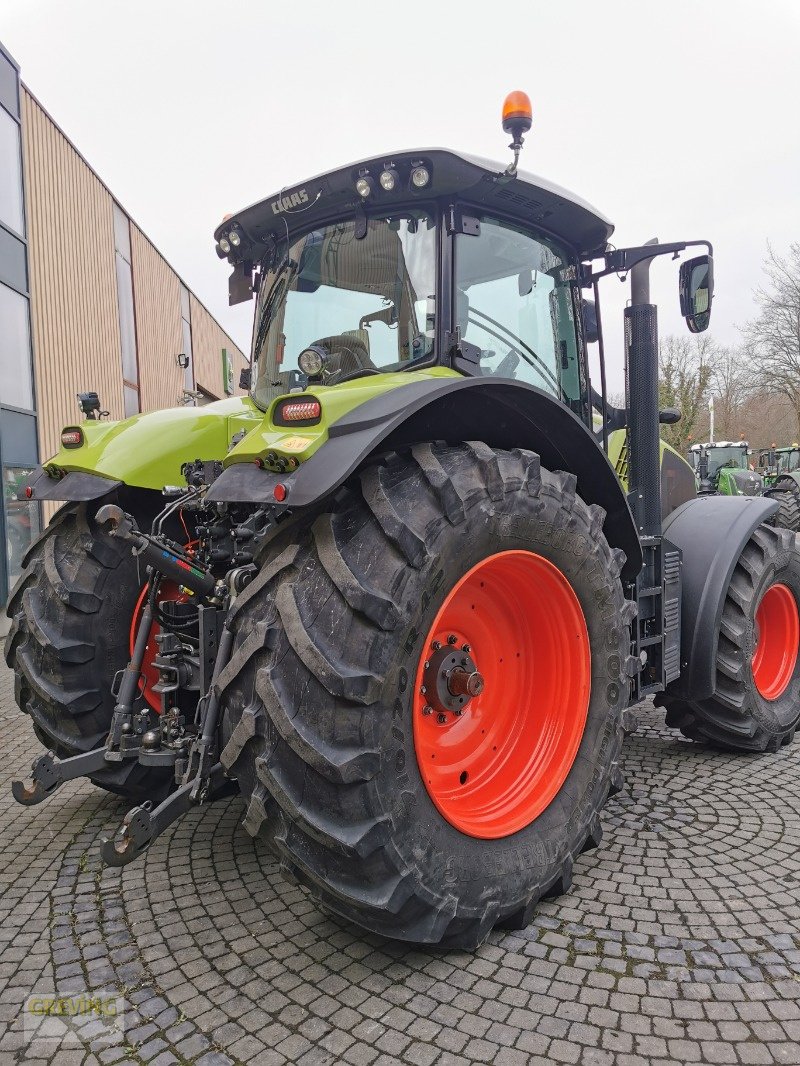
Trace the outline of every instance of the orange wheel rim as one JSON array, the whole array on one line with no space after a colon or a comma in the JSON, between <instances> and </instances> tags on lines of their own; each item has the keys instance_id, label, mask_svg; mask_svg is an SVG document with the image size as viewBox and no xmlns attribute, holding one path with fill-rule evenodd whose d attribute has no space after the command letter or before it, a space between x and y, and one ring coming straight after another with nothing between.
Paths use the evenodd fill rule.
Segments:
<instances>
[{"instance_id":1,"label":"orange wheel rim","mask_svg":"<svg viewBox=\"0 0 800 1066\"><path fill-rule=\"evenodd\" d=\"M795 671L800 640L800 618L794 594L786 585L778 583L768 588L758 606L755 617L756 633L756 647L752 660L752 673L757 690L765 700L775 700L784 693Z\"/></svg>"},{"instance_id":2,"label":"orange wheel rim","mask_svg":"<svg viewBox=\"0 0 800 1066\"><path fill-rule=\"evenodd\" d=\"M575 592L561 571L546 559L529 551L513 550L492 555L470 569L451 590L434 620L419 662L413 708L414 745L421 776L433 803L447 821L468 836L491 840L508 836L530 824L558 794L575 760L586 723L591 685L591 656L586 621Z\"/></svg>"}]
</instances>

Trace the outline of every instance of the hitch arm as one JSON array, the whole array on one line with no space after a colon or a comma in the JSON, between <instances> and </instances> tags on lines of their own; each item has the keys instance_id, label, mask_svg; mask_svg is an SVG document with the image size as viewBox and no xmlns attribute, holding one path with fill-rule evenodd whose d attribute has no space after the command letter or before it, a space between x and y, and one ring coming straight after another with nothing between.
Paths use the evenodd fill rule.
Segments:
<instances>
[{"instance_id":1,"label":"hitch arm","mask_svg":"<svg viewBox=\"0 0 800 1066\"><path fill-rule=\"evenodd\" d=\"M125 866L144 852L151 843L197 802L191 795L194 783L190 781L182 785L154 809L149 801L130 810L124 818L122 825L113 838L101 837L100 851L103 864L111 866ZM224 775L221 763L216 763L206 779L207 792L221 784Z\"/></svg>"},{"instance_id":2,"label":"hitch arm","mask_svg":"<svg viewBox=\"0 0 800 1066\"><path fill-rule=\"evenodd\" d=\"M106 763L105 757L106 748L102 747L59 761L51 750L33 761L30 783L17 780L12 781L12 795L19 804L30 806L38 804L47 798L67 781L82 777L102 768Z\"/></svg>"}]
</instances>

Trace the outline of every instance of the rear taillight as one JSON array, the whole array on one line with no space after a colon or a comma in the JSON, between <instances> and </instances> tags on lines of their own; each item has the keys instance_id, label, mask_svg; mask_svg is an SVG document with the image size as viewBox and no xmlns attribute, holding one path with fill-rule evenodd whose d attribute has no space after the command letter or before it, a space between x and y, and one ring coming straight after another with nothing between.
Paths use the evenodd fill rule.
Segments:
<instances>
[{"instance_id":1,"label":"rear taillight","mask_svg":"<svg viewBox=\"0 0 800 1066\"><path fill-rule=\"evenodd\" d=\"M76 427L71 427L63 430L61 436L61 442L64 447L71 448L80 447L84 442L84 438L82 430Z\"/></svg>"},{"instance_id":2,"label":"rear taillight","mask_svg":"<svg viewBox=\"0 0 800 1066\"><path fill-rule=\"evenodd\" d=\"M300 401L287 401L277 406L275 410L274 419L275 424L295 424L299 423L310 424L320 421L321 413L321 403L317 400L302 400Z\"/></svg>"}]
</instances>

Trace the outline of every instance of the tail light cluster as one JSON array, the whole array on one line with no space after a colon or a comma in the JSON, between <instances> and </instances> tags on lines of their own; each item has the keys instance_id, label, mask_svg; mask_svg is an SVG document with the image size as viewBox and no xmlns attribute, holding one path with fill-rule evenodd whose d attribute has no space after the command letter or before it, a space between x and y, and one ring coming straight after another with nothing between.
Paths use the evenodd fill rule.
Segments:
<instances>
[{"instance_id":1,"label":"tail light cluster","mask_svg":"<svg viewBox=\"0 0 800 1066\"><path fill-rule=\"evenodd\" d=\"M319 423L321 416L321 403L317 400L293 400L289 399L277 405L273 414L273 423L280 426L287 425L302 425L309 426Z\"/></svg>"},{"instance_id":2,"label":"tail light cluster","mask_svg":"<svg viewBox=\"0 0 800 1066\"><path fill-rule=\"evenodd\" d=\"M61 443L66 448L76 448L82 446L84 442L84 436L82 430L78 427L66 427L61 434Z\"/></svg>"}]
</instances>

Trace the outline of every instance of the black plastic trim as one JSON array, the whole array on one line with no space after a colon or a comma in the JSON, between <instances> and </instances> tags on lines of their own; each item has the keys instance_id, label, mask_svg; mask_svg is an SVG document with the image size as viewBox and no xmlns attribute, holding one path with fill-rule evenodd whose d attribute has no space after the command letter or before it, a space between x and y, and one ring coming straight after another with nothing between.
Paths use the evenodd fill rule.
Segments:
<instances>
[{"instance_id":1,"label":"black plastic trim","mask_svg":"<svg viewBox=\"0 0 800 1066\"><path fill-rule=\"evenodd\" d=\"M742 550L755 529L779 510L776 501L761 497L712 496L700 496L683 504L666 519L663 529L665 535L683 554L682 606L681 613L681 677L667 689L669 694L684 699L699 700L710 698L715 693L716 659L723 606L733 572Z\"/></svg>"}]
</instances>

